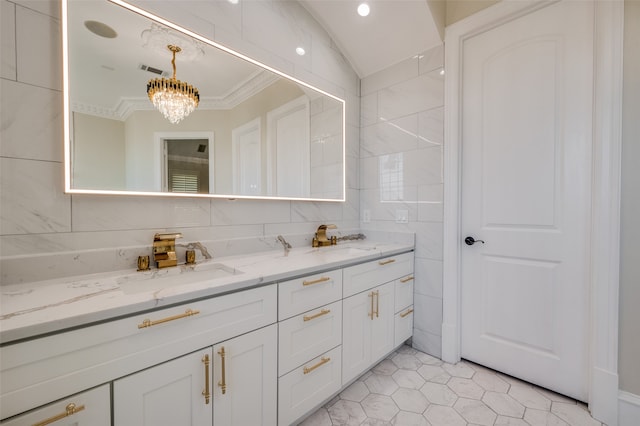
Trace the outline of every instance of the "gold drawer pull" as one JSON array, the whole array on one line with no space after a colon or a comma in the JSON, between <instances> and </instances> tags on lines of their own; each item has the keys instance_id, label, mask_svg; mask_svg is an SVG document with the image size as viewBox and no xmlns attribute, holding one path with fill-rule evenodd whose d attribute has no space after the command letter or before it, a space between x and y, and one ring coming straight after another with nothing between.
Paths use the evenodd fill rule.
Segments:
<instances>
[{"instance_id":1,"label":"gold drawer pull","mask_svg":"<svg viewBox=\"0 0 640 426\"><path fill-rule=\"evenodd\" d=\"M399 315L401 316L399 317L403 318L407 316L413 312L415 311L411 308L406 312Z\"/></svg>"},{"instance_id":2,"label":"gold drawer pull","mask_svg":"<svg viewBox=\"0 0 640 426\"><path fill-rule=\"evenodd\" d=\"M185 313L176 315L153 321L149 319L145 319L142 323L138 325L139 329L151 327L156 325L175 320L196 315L201 312L197 310L187 309Z\"/></svg>"},{"instance_id":3,"label":"gold drawer pull","mask_svg":"<svg viewBox=\"0 0 640 426\"><path fill-rule=\"evenodd\" d=\"M316 364L310 367L304 367L303 370L303 374L307 374L311 372L317 368L331 361L332 360L328 357L322 357L320 361Z\"/></svg>"},{"instance_id":4,"label":"gold drawer pull","mask_svg":"<svg viewBox=\"0 0 640 426\"><path fill-rule=\"evenodd\" d=\"M332 280L331 279L330 277L322 277L320 278L315 280L307 281L303 281L303 286L307 286L311 285L328 281Z\"/></svg>"},{"instance_id":5,"label":"gold drawer pull","mask_svg":"<svg viewBox=\"0 0 640 426\"><path fill-rule=\"evenodd\" d=\"M85 409L85 405L76 406L76 403L69 403L65 408L65 412L52 417L37 423L33 424L33 426L43 426L48 425L64 418L75 414Z\"/></svg>"},{"instance_id":6,"label":"gold drawer pull","mask_svg":"<svg viewBox=\"0 0 640 426\"><path fill-rule=\"evenodd\" d=\"M205 404L209 405L210 401L210 383L209 379L210 373L210 362L209 355L205 354L202 359L203 364L204 362L205 370L205 388L202 392L203 397L204 395L205 400Z\"/></svg>"},{"instance_id":7,"label":"gold drawer pull","mask_svg":"<svg viewBox=\"0 0 640 426\"><path fill-rule=\"evenodd\" d=\"M225 358L226 356L224 346L222 346L218 353L220 355L221 359L221 379L218 383L218 385L221 389L222 395L226 394L226 390L227 386L226 381L226 375Z\"/></svg>"},{"instance_id":8,"label":"gold drawer pull","mask_svg":"<svg viewBox=\"0 0 640 426\"><path fill-rule=\"evenodd\" d=\"M377 263L381 266L382 266L395 262L395 259L389 259L384 261L380 261Z\"/></svg>"},{"instance_id":9,"label":"gold drawer pull","mask_svg":"<svg viewBox=\"0 0 640 426\"><path fill-rule=\"evenodd\" d=\"M330 310L328 309L322 309L321 311L313 315L309 316L303 316L303 320L306 322L307 321L309 321L319 317L330 313Z\"/></svg>"},{"instance_id":10,"label":"gold drawer pull","mask_svg":"<svg viewBox=\"0 0 640 426\"><path fill-rule=\"evenodd\" d=\"M371 299L371 310L370 314L367 315L370 316L371 320L375 319L374 318L375 313L374 308L374 300L375 292L372 292L368 295Z\"/></svg>"},{"instance_id":11,"label":"gold drawer pull","mask_svg":"<svg viewBox=\"0 0 640 426\"><path fill-rule=\"evenodd\" d=\"M375 292L376 298L376 311L375 313L377 319L379 316L379 291L377 291Z\"/></svg>"},{"instance_id":12,"label":"gold drawer pull","mask_svg":"<svg viewBox=\"0 0 640 426\"><path fill-rule=\"evenodd\" d=\"M403 279L400 279L400 282L403 283L404 283L414 280L414 276L409 276Z\"/></svg>"}]
</instances>

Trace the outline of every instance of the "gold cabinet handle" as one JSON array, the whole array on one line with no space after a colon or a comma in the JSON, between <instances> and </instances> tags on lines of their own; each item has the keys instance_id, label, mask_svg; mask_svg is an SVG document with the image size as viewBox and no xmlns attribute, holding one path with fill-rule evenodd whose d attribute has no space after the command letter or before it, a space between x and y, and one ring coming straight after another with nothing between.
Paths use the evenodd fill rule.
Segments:
<instances>
[{"instance_id":1,"label":"gold cabinet handle","mask_svg":"<svg viewBox=\"0 0 640 426\"><path fill-rule=\"evenodd\" d=\"M218 385L221 389L222 395L226 394L226 386L227 388L225 373L226 375L225 358L226 356L224 346L218 351L218 353L221 358L221 379L218 383Z\"/></svg>"},{"instance_id":2,"label":"gold cabinet handle","mask_svg":"<svg viewBox=\"0 0 640 426\"><path fill-rule=\"evenodd\" d=\"M172 316L157 320L146 319L140 324L138 325L138 329L147 328L160 324L172 321L179 319L196 315L201 312L197 310L187 309L185 313Z\"/></svg>"},{"instance_id":3,"label":"gold cabinet handle","mask_svg":"<svg viewBox=\"0 0 640 426\"><path fill-rule=\"evenodd\" d=\"M304 322L312 320L319 317L330 313L331 311L328 309L322 309L321 311L313 315L309 316L303 316L303 318Z\"/></svg>"},{"instance_id":4,"label":"gold cabinet handle","mask_svg":"<svg viewBox=\"0 0 640 426\"><path fill-rule=\"evenodd\" d=\"M395 259L389 259L384 261L380 261L377 263L381 266L382 266L395 262Z\"/></svg>"},{"instance_id":5,"label":"gold cabinet handle","mask_svg":"<svg viewBox=\"0 0 640 426\"><path fill-rule=\"evenodd\" d=\"M401 316L399 317L403 318L407 316L413 312L415 311L411 308L406 312L399 315Z\"/></svg>"},{"instance_id":6,"label":"gold cabinet handle","mask_svg":"<svg viewBox=\"0 0 640 426\"><path fill-rule=\"evenodd\" d=\"M375 313L377 319L379 316L379 291L377 291L375 292L376 300L376 311Z\"/></svg>"},{"instance_id":7,"label":"gold cabinet handle","mask_svg":"<svg viewBox=\"0 0 640 426\"><path fill-rule=\"evenodd\" d=\"M303 281L303 286L307 286L324 282L331 280L331 278L329 277L322 277L320 278L315 280L307 281Z\"/></svg>"},{"instance_id":8,"label":"gold cabinet handle","mask_svg":"<svg viewBox=\"0 0 640 426\"><path fill-rule=\"evenodd\" d=\"M303 370L303 374L307 374L311 372L321 366L331 361L331 357L322 357L320 361L316 364L310 367L304 367Z\"/></svg>"},{"instance_id":9,"label":"gold cabinet handle","mask_svg":"<svg viewBox=\"0 0 640 426\"><path fill-rule=\"evenodd\" d=\"M400 280L401 283L406 283L410 281L414 280L414 276L408 276L408 277L401 279Z\"/></svg>"},{"instance_id":10,"label":"gold cabinet handle","mask_svg":"<svg viewBox=\"0 0 640 426\"><path fill-rule=\"evenodd\" d=\"M368 316L370 316L371 320L373 320L375 312L374 311L374 300L375 292L371 292L369 295L369 296L371 299L371 310Z\"/></svg>"},{"instance_id":11,"label":"gold cabinet handle","mask_svg":"<svg viewBox=\"0 0 640 426\"><path fill-rule=\"evenodd\" d=\"M33 426L43 426L48 425L66 417L73 415L85 409L85 405L76 406L76 403L69 403L65 408L65 412L61 413L50 418L44 420L40 422L33 424Z\"/></svg>"},{"instance_id":12,"label":"gold cabinet handle","mask_svg":"<svg viewBox=\"0 0 640 426\"><path fill-rule=\"evenodd\" d=\"M205 370L205 388L202 392L203 397L204 395L205 400L205 404L209 405L210 401L210 379L209 381L210 373L210 359L208 354L205 354L202 359L203 364L204 362Z\"/></svg>"}]
</instances>

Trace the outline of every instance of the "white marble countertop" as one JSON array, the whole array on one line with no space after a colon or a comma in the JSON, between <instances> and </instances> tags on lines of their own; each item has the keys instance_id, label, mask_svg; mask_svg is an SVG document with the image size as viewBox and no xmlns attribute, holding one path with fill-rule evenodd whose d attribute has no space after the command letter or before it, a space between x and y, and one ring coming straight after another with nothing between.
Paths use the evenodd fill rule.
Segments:
<instances>
[{"instance_id":1,"label":"white marble countertop","mask_svg":"<svg viewBox=\"0 0 640 426\"><path fill-rule=\"evenodd\" d=\"M284 280L409 251L414 248L412 244L361 241L320 248L303 247L291 249L287 257L282 249L238 256L220 257L193 265L180 265L176 267L139 272L132 270L87 275L1 287L0 306L0 340L3 344L63 330L201 298L209 297Z\"/></svg>"}]
</instances>

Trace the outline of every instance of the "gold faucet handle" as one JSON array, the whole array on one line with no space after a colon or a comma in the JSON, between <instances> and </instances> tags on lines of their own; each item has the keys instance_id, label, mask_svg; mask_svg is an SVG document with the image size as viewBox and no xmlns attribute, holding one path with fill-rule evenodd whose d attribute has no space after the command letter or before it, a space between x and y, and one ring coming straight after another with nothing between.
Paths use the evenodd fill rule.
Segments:
<instances>
[{"instance_id":1,"label":"gold faucet handle","mask_svg":"<svg viewBox=\"0 0 640 426\"><path fill-rule=\"evenodd\" d=\"M180 238L184 236L180 233L156 233L154 236L154 241L174 240Z\"/></svg>"},{"instance_id":2,"label":"gold faucet handle","mask_svg":"<svg viewBox=\"0 0 640 426\"><path fill-rule=\"evenodd\" d=\"M326 225L320 225L325 229L337 229L337 226L334 224L330 224Z\"/></svg>"}]
</instances>

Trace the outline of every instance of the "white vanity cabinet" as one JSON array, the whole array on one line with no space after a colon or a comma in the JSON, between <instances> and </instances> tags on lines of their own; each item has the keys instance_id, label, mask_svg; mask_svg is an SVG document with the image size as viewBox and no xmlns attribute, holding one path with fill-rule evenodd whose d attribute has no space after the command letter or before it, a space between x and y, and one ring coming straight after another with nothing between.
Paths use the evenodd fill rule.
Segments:
<instances>
[{"instance_id":1,"label":"white vanity cabinet","mask_svg":"<svg viewBox=\"0 0 640 426\"><path fill-rule=\"evenodd\" d=\"M113 386L114 426L207 426L215 425L233 426L258 425L270 426L276 423L276 394L273 390L277 387L276 358L277 326L274 324L153 367L115 381Z\"/></svg>"},{"instance_id":2,"label":"white vanity cabinet","mask_svg":"<svg viewBox=\"0 0 640 426\"><path fill-rule=\"evenodd\" d=\"M277 289L275 284L183 304L65 332L50 335L0 347L0 379L2 383L0 402L1 418L7 418L93 387L110 382L210 346L214 344L277 322ZM273 357L277 348L273 346Z\"/></svg>"},{"instance_id":3,"label":"white vanity cabinet","mask_svg":"<svg viewBox=\"0 0 640 426\"><path fill-rule=\"evenodd\" d=\"M279 307L278 372L279 376L278 389L278 425L283 426L289 425L341 389L342 299L342 270L335 270L279 283Z\"/></svg>"},{"instance_id":4,"label":"white vanity cabinet","mask_svg":"<svg viewBox=\"0 0 640 426\"><path fill-rule=\"evenodd\" d=\"M54 426L111 426L110 386L106 384L101 386L44 406L0 423L3 426L19 426L32 425L43 426L47 425Z\"/></svg>"},{"instance_id":5,"label":"white vanity cabinet","mask_svg":"<svg viewBox=\"0 0 640 426\"><path fill-rule=\"evenodd\" d=\"M214 426L244 426L248 425L263 426L271 426L276 424L277 412L277 324L273 325L248 333L218 344L213 347L213 374L212 391Z\"/></svg>"},{"instance_id":6,"label":"white vanity cabinet","mask_svg":"<svg viewBox=\"0 0 640 426\"><path fill-rule=\"evenodd\" d=\"M369 368L398 345L395 335L396 281L413 273L413 253L407 253L345 268L343 272L343 285L345 298L343 302L343 352L342 383L347 384ZM409 297L408 293L402 293L402 297ZM408 301L412 304L412 292Z\"/></svg>"},{"instance_id":7,"label":"white vanity cabinet","mask_svg":"<svg viewBox=\"0 0 640 426\"><path fill-rule=\"evenodd\" d=\"M117 380L113 384L113 400L114 426L169 426L173 425L196 426L212 425L213 410L211 400L205 396L206 385L211 387L210 366L213 351L209 348L192 353Z\"/></svg>"},{"instance_id":8,"label":"white vanity cabinet","mask_svg":"<svg viewBox=\"0 0 640 426\"><path fill-rule=\"evenodd\" d=\"M395 281L395 341L394 346L398 346L411 337L413 333L413 307L414 275L410 274Z\"/></svg>"}]
</instances>

